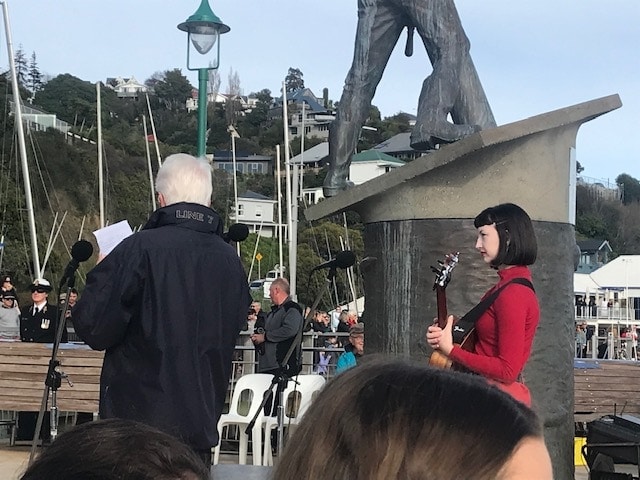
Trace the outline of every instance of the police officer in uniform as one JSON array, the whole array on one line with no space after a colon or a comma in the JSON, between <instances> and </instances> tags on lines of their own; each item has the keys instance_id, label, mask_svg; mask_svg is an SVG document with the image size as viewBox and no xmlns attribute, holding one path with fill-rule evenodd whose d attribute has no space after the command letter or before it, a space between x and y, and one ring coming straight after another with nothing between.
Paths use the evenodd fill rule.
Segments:
<instances>
[{"instance_id":1,"label":"police officer in uniform","mask_svg":"<svg viewBox=\"0 0 640 480\"><path fill-rule=\"evenodd\" d=\"M37 279L30 285L32 304L23 308L20 320L20 333L22 342L53 343L55 339L58 322L58 311L57 307L48 303L48 296L52 289L51 284L45 279ZM19 412L17 440L32 440L35 429L37 417L37 412ZM45 415L40 437L45 441L50 440L50 422L48 411ZM62 342L67 342L66 326L63 331Z\"/></svg>"}]
</instances>

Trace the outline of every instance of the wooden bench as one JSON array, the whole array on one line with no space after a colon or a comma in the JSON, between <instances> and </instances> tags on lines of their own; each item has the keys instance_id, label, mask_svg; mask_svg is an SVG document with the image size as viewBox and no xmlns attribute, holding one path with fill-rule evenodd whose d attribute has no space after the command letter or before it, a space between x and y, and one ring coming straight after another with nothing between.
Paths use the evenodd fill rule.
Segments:
<instances>
[{"instance_id":1,"label":"wooden bench","mask_svg":"<svg viewBox=\"0 0 640 480\"><path fill-rule=\"evenodd\" d=\"M52 351L51 346L44 344L0 341L0 411L39 411L45 386L45 382ZM57 404L59 411L78 412L98 412L100 377L104 352L93 351L85 345L61 344L58 354L60 370L66 374L73 385L72 387L63 377L61 386L57 389ZM51 408L49 402L47 408Z\"/></svg>"},{"instance_id":2,"label":"wooden bench","mask_svg":"<svg viewBox=\"0 0 640 480\"><path fill-rule=\"evenodd\" d=\"M587 422L604 416L623 413L640 417L640 362L634 361L609 360L576 359L574 366L574 417L576 422Z\"/></svg>"}]
</instances>

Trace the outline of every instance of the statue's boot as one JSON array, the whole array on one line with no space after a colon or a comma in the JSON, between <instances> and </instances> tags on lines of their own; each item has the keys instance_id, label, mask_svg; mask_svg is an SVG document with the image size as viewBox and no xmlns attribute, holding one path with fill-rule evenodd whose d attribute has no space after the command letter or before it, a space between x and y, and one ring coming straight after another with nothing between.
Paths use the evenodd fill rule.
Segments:
<instances>
[{"instance_id":1,"label":"statue's boot","mask_svg":"<svg viewBox=\"0 0 640 480\"><path fill-rule=\"evenodd\" d=\"M348 180L351 158L355 150L360 130L360 125L350 121L340 121L334 123L331 127L329 138L329 169L323 185L323 194L326 198L337 195L341 191L353 186L353 183Z\"/></svg>"},{"instance_id":2,"label":"statue's boot","mask_svg":"<svg viewBox=\"0 0 640 480\"><path fill-rule=\"evenodd\" d=\"M461 125L455 124L443 119L417 123L412 132L410 139L410 146L417 150L426 150L435 148L438 144L445 144L452 143L468 136L481 130L481 127L477 125Z\"/></svg>"}]
</instances>

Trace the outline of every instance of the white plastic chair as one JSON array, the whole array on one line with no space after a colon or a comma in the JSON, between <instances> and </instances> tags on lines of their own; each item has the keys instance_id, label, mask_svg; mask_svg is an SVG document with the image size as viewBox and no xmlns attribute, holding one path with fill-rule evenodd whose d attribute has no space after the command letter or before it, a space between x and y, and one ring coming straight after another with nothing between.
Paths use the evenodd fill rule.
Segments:
<instances>
[{"instance_id":1,"label":"white plastic chair","mask_svg":"<svg viewBox=\"0 0 640 480\"><path fill-rule=\"evenodd\" d=\"M297 384L291 379L283 393L284 405L284 426L297 425L325 383L325 378L317 374L309 374L293 377L299 383ZM277 417L267 416L264 419L265 444L264 442L263 466L273 466L273 458L270 441L271 434L271 430L277 428Z\"/></svg>"},{"instance_id":2,"label":"white plastic chair","mask_svg":"<svg viewBox=\"0 0 640 480\"><path fill-rule=\"evenodd\" d=\"M245 432L246 427L256 414L263 399L264 393L271 384L274 375L266 374L248 374L239 378L235 386L231 400L229 413L221 415L217 427L220 439L214 450L214 463L218 465L223 428L232 425L237 425L239 430L239 464L245 465L247 462L248 436ZM262 443L262 423L264 414L261 410L252 429L252 452L254 465L261 465ZM247 414L240 414L238 409L243 391L251 391L251 399Z\"/></svg>"}]
</instances>

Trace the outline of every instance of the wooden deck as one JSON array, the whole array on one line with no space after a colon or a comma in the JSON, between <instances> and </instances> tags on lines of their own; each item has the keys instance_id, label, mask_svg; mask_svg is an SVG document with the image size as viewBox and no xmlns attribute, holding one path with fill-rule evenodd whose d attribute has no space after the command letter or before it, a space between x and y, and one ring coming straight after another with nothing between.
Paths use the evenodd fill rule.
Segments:
<instances>
[{"instance_id":1,"label":"wooden deck","mask_svg":"<svg viewBox=\"0 0 640 480\"><path fill-rule=\"evenodd\" d=\"M576 359L574 363L574 397L575 401L574 410L575 419L580 422L592 420L603 416L623 413L640 417L640 361Z\"/></svg>"},{"instance_id":2,"label":"wooden deck","mask_svg":"<svg viewBox=\"0 0 640 480\"><path fill-rule=\"evenodd\" d=\"M45 382L52 351L51 347L45 344L1 341L0 346L0 410L15 411L39 411L45 386ZM57 406L60 411L98 412L100 377L104 353L91 350L86 345L61 344L58 354L60 370L66 374L74 386L70 386L63 377L61 387L57 390Z\"/></svg>"}]
</instances>

